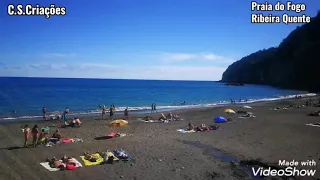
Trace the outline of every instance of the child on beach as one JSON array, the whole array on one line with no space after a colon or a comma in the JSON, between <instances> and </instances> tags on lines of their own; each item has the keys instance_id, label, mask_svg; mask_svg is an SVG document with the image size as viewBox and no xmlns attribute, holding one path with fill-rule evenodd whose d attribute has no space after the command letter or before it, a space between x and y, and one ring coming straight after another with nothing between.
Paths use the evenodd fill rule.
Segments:
<instances>
[{"instance_id":1,"label":"child on beach","mask_svg":"<svg viewBox=\"0 0 320 180\"><path fill-rule=\"evenodd\" d=\"M24 129L23 129L25 141L24 143L24 147L28 147L27 146L28 139L29 139L31 134L30 129L28 126L29 125L25 125Z\"/></svg>"},{"instance_id":2,"label":"child on beach","mask_svg":"<svg viewBox=\"0 0 320 180\"><path fill-rule=\"evenodd\" d=\"M33 148L37 147L39 132L38 125L37 124L35 125L34 126L31 131L33 140Z\"/></svg>"}]
</instances>

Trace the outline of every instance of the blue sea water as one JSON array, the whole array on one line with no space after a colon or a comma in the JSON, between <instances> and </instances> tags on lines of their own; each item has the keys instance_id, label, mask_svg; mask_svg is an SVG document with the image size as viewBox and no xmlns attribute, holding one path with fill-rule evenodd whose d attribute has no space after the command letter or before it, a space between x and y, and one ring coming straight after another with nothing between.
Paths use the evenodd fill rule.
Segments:
<instances>
[{"instance_id":1,"label":"blue sea water","mask_svg":"<svg viewBox=\"0 0 320 180\"><path fill-rule=\"evenodd\" d=\"M229 103L231 98L235 100L243 99L247 98L251 102L274 100L290 95L305 94L306 92L301 91L277 89L272 87L264 86L250 85L231 87L218 82L186 81L130 80L102 79L80 79L58 78L32 78L10 77L0 77L0 115L1 119L31 118L42 116L42 107L45 106L52 115L60 113L68 106L73 114L92 114L100 112L98 109L100 104L108 106L115 104L117 110L122 111L125 107L129 107L132 111L137 110L149 110L152 103L156 103L159 109L168 109L198 107L219 105ZM185 100L185 105L179 104Z\"/></svg>"}]
</instances>

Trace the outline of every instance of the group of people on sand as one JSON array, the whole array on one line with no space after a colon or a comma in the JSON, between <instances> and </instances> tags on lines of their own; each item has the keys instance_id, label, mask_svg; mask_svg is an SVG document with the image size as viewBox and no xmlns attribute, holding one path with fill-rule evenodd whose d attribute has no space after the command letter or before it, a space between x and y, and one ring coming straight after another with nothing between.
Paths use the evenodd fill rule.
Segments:
<instances>
[{"instance_id":1,"label":"group of people on sand","mask_svg":"<svg viewBox=\"0 0 320 180\"><path fill-rule=\"evenodd\" d=\"M238 102L243 102L247 103L248 101L248 99L247 98L243 99L240 98ZM231 98L230 100L231 104L235 104L236 102L236 100L234 100Z\"/></svg>"},{"instance_id":2,"label":"group of people on sand","mask_svg":"<svg viewBox=\"0 0 320 180\"><path fill-rule=\"evenodd\" d=\"M156 103L152 103L151 108L151 113L157 113L157 108Z\"/></svg>"},{"instance_id":3,"label":"group of people on sand","mask_svg":"<svg viewBox=\"0 0 320 180\"><path fill-rule=\"evenodd\" d=\"M162 122L169 121L176 121L183 120L177 115L173 115L172 112L169 112L167 116L166 116L162 113L161 112L160 116L158 120Z\"/></svg>"},{"instance_id":4,"label":"group of people on sand","mask_svg":"<svg viewBox=\"0 0 320 180\"><path fill-rule=\"evenodd\" d=\"M110 120L113 120L114 114L116 109L114 104L112 104L111 106L110 104L109 112L109 116ZM102 121L107 115L107 107L104 105L99 105L99 107L102 111ZM127 108L126 109L128 112Z\"/></svg>"},{"instance_id":5,"label":"group of people on sand","mask_svg":"<svg viewBox=\"0 0 320 180\"><path fill-rule=\"evenodd\" d=\"M63 169L67 168L69 167L65 165L73 165L71 166L76 167L78 165L78 161L74 158L72 157L68 157L65 155L60 159L56 159L58 158L54 157L50 159L48 157L47 162L48 162L50 167L53 168L59 168L61 170L65 170Z\"/></svg>"},{"instance_id":6,"label":"group of people on sand","mask_svg":"<svg viewBox=\"0 0 320 180\"><path fill-rule=\"evenodd\" d=\"M193 124L190 122L188 123L188 127L185 129L189 131L193 130L197 132L202 132L206 131L215 130L219 129L220 127L221 126L217 125L210 127L205 124L201 124L198 126L191 125Z\"/></svg>"},{"instance_id":7,"label":"group of people on sand","mask_svg":"<svg viewBox=\"0 0 320 180\"><path fill-rule=\"evenodd\" d=\"M23 128L24 136L24 147L28 147L28 142L31 137L32 139L32 147L35 148L38 146L36 145L47 143L49 138L49 131L44 128L41 129L41 131L36 123L31 130L28 125L25 125L24 130ZM62 137L62 136L59 130L56 130L52 137L53 138L60 140Z\"/></svg>"}]
</instances>

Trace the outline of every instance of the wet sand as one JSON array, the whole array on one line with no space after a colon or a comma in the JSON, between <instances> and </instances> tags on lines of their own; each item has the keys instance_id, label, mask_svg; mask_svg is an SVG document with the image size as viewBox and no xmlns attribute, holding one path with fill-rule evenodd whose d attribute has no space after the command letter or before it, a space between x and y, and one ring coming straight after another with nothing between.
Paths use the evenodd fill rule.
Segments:
<instances>
[{"instance_id":1,"label":"wet sand","mask_svg":"<svg viewBox=\"0 0 320 180\"><path fill-rule=\"evenodd\" d=\"M239 160L256 160L271 165L277 165L279 160L292 160L303 161L312 159L320 163L320 128L304 125L310 123L320 122L320 117L310 117L306 114L320 109L315 107L307 107L276 111L271 108L293 104L301 104L305 100L288 100L255 105L251 110L257 117L253 119L240 119L234 116L231 123L220 124L223 129L214 131L183 134L175 130L186 127L189 121L196 125L203 123L208 124L213 124L212 119L216 116L225 116L224 107L201 109L185 110L173 112L186 120L167 123L144 123L136 119L146 115L135 115L130 117L129 126L116 130L122 133L133 134L132 136L102 140L93 139L115 131L106 125L111 121L105 120L97 120L91 117L81 119L83 123L82 128L74 128L60 129L64 137L75 137L84 139L83 143L62 144L49 148L41 146L37 148L20 148L23 144L23 135L21 128L27 122L0 124L0 180L21 180L27 179L38 180L42 179L53 180L63 179L74 180L89 180L121 179L144 180L160 180L175 179L179 180L220 179L251 179L247 172L227 161L230 157ZM50 172L38 164L53 156L61 158L65 154L69 156L73 156L83 163L79 157L85 151L104 151L121 148L125 150L134 158L133 162L93 166L85 166L74 171ZM40 121L38 122L28 122L30 128L36 123L41 127L57 125L56 121ZM223 153L224 157L213 156L212 149L199 147L189 142L196 142L208 147L212 147ZM297 176L296 179L315 179L320 178L320 164L313 168L317 170L315 177L302 178ZM239 109L233 106L234 111ZM51 133L55 130L53 126ZM157 113L154 117L159 117Z\"/></svg>"}]
</instances>

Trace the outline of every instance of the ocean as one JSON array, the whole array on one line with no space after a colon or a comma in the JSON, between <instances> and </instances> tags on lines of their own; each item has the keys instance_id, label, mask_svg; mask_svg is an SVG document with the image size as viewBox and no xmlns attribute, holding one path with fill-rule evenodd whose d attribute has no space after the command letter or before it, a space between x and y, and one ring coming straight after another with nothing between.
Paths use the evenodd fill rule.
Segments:
<instances>
[{"instance_id":1,"label":"ocean","mask_svg":"<svg viewBox=\"0 0 320 180\"><path fill-rule=\"evenodd\" d=\"M226 86L222 83L207 81L177 81L155 80L127 80L105 79L46 78L0 77L0 120L27 119L39 119L42 115L42 107L45 106L52 116L55 116L68 107L74 116L88 115L96 115L102 113L99 109L99 104L109 106L113 103L116 107L116 111L123 111L127 106L133 112L148 112L152 103L156 103L157 109L161 111L175 109L192 108L225 105L230 103L230 98L237 101L241 100L248 99L248 103L263 101L270 101L280 99L293 97L297 94L312 95L302 91L289 90L279 89L267 86L250 85L240 86ZM185 101L185 105L180 103Z\"/></svg>"}]
</instances>

